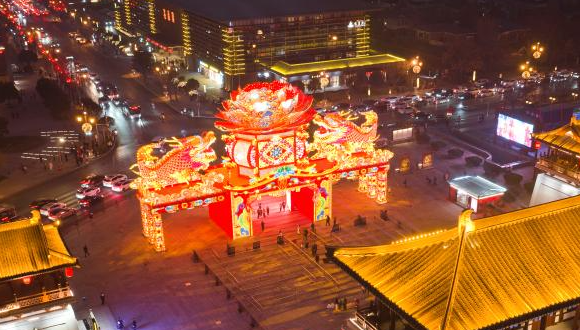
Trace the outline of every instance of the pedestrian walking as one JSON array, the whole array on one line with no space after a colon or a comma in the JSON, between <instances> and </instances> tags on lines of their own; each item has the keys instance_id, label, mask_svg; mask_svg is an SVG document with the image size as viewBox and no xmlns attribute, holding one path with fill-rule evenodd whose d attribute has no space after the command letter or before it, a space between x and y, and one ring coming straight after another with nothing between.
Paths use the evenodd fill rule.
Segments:
<instances>
[{"instance_id":1,"label":"pedestrian walking","mask_svg":"<svg viewBox=\"0 0 580 330\"><path fill-rule=\"evenodd\" d=\"M122 319L120 317L117 322L117 329L124 329L124 323Z\"/></svg>"},{"instance_id":2,"label":"pedestrian walking","mask_svg":"<svg viewBox=\"0 0 580 330\"><path fill-rule=\"evenodd\" d=\"M315 233L315 226L313 222L312 222L310 226L312 232Z\"/></svg>"},{"instance_id":3,"label":"pedestrian walking","mask_svg":"<svg viewBox=\"0 0 580 330\"><path fill-rule=\"evenodd\" d=\"M93 214L94 213L90 212L89 212L88 216L89 214L89 219L93 219Z\"/></svg>"},{"instance_id":4,"label":"pedestrian walking","mask_svg":"<svg viewBox=\"0 0 580 330\"><path fill-rule=\"evenodd\" d=\"M279 212L282 212L283 205L282 201L280 204L279 202Z\"/></svg>"},{"instance_id":5,"label":"pedestrian walking","mask_svg":"<svg viewBox=\"0 0 580 330\"><path fill-rule=\"evenodd\" d=\"M301 233L300 223L299 225L298 223L297 228L297 234L300 235Z\"/></svg>"},{"instance_id":6,"label":"pedestrian walking","mask_svg":"<svg viewBox=\"0 0 580 330\"><path fill-rule=\"evenodd\" d=\"M407 188L407 179L405 178L403 182L404 187Z\"/></svg>"},{"instance_id":7,"label":"pedestrian walking","mask_svg":"<svg viewBox=\"0 0 580 330\"><path fill-rule=\"evenodd\" d=\"M269 206L266 206L266 215L269 216Z\"/></svg>"},{"instance_id":8,"label":"pedestrian walking","mask_svg":"<svg viewBox=\"0 0 580 330\"><path fill-rule=\"evenodd\" d=\"M336 226L337 222L337 217L334 217L333 220L333 228Z\"/></svg>"},{"instance_id":9,"label":"pedestrian walking","mask_svg":"<svg viewBox=\"0 0 580 330\"><path fill-rule=\"evenodd\" d=\"M84 254L85 257L91 256L90 255L87 245L85 244L83 248Z\"/></svg>"},{"instance_id":10,"label":"pedestrian walking","mask_svg":"<svg viewBox=\"0 0 580 330\"><path fill-rule=\"evenodd\" d=\"M131 327L133 330L137 329L137 324L136 320L133 320L131 326Z\"/></svg>"},{"instance_id":11,"label":"pedestrian walking","mask_svg":"<svg viewBox=\"0 0 580 330\"><path fill-rule=\"evenodd\" d=\"M426 180L428 184L431 184L431 179L428 177L426 177Z\"/></svg>"},{"instance_id":12,"label":"pedestrian walking","mask_svg":"<svg viewBox=\"0 0 580 330\"><path fill-rule=\"evenodd\" d=\"M327 214L326 216L325 221L325 226L330 226L330 218Z\"/></svg>"},{"instance_id":13,"label":"pedestrian walking","mask_svg":"<svg viewBox=\"0 0 580 330\"><path fill-rule=\"evenodd\" d=\"M264 231L265 227L265 223L262 219L261 222L261 227L262 233Z\"/></svg>"},{"instance_id":14,"label":"pedestrian walking","mask_svg":"<svg viewBox=\"0 0 580 330\"><path fill-rule=\"evenodd\" d=\"M105 303L105 296L104 292L101 292L100 296L101 304L102 305L106 304Z\"/></svg>"}]
</instances>

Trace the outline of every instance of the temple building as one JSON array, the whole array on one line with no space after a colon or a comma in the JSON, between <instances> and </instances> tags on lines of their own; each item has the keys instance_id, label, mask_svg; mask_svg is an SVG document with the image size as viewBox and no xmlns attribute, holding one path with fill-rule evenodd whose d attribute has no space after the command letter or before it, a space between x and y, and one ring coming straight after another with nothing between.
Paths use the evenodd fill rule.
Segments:
<instances>
[{"instance_id":1,"label":"temple building","mask_svg":"<svg viewBox=\"0 0 580 330\"><path fill-rule=\"evenodd\" d=\"M537 173L535 184L530 204L531 206L573 196L580 195L580 112L576 110L571 119L569 124L554 130L540 133L532 134L536 144L536 149L540 149L542 144L548 147L539 153L539 157L535 166Z\"/></svg>"},{"instance_id":2,"label":"temple building","mask_svg":"<svg viewBox=\"0 0 580 330\"><path fill-rule=\"evenodd\" d=\"M376 298L369 308L360 309L350 322L363 329L394 329L402 324L407 328L419 330L444 330L509 329L542 330L553 324L572 319L577 323L580 312L580 265L579 242L580 196L477 220L471 220L471 209L460 214L458 228L425 234L384 245L361 247L327 247L327 256L373 294Z\"/></svg>"},{"instance_id":3,"label":"temple building","mask_svg":"<svg viewBox=\"0 0 580 330\"><path fill-rule=\"evenodd\" d=\"M29 219L0 224L0 247L2 251L0 255L0 329L48 329L56 326L60 329L79 329L71 304L75 300L67 279L73 275L73 268L78 265L77 259L73 257L64 243L55 225L41 225L39 213L35 210L33 216Z\"/></svg>"}]
</instances>

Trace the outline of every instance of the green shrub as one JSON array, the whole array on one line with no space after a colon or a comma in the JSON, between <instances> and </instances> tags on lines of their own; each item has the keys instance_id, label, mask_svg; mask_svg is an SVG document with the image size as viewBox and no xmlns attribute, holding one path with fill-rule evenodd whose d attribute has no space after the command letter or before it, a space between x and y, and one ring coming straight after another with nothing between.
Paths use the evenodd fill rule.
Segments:
<instances>
[{"instance_id":1,"label":"green shrub","mask_svg":"<svg viewBox=\"0 0 580 330\"><path fill-rule=\"evenodd\" d=\"M531 182L526 182L524 185L525 190L529 193L532 193L535 185L535 182L533 181L529 181Z\"/></svg>"},{"instance_id":2,"label":"green shrub","mask_svg":"<svg viewBox=\"0 0 580 330\"><path fill-rule=\"evenodd\" d=\"M501 171L501 168L498 166L492 163L486 162L483 163L483 168L486 175L489 176L494 176L498 175Z\"/></svg>"},{"instance_id":3,"label":"green shrub","mask_svg":"<svg viewBox=\"0 0 580 330\"><path fill-rule=\"evenodd\" d=\"M456 148L451 148L453 149L449 149L447 153L449 158L453 158L451 159L462 157L464 153L464 151L460 149Z\"/></svg>"},{"instance_id":4,"label":"green shrub","mask_svg":"<svg viewBox=\"0 0 580 330\"><path fill-rule=\"evenodd\" d=\"M514 186L516 186L520 184L523 179L524 178L520 175L516 173L510 172L504 174L504 179L507 185Z\"/></svg>"},{"instance_id":5,"label":"green shrub","mask_svg":"<svg viewBox=\"0 0 580 330\"><path fill-rule=\"evenodd\" d=\"M469 156L464 158L467 166L472 167L476 167L480 166L483 161L483 159L479 157L475 156Z\"/></svg>"},{"instance_id":6,"label":"green shrub","mask_svg":"<svg viewBox=\"0 0 580 330\"><path fill-rule=\"evenodd\" d=\"M430 144L432 149L436 151L441 149L445 147L446 145L447 144L443 141L437 140L439 141L432 141Z\"/></svg>"},{"instance_id":7,"label":"green shrub","mask_svg":"<svg viewBox=\"0 0 580 330\"><path fill-rule=\"evenodd\" d=\"M424 133L417 135L417 143L421 144L425 144L429 143L430 140L430 136Z\"/></svg>"}]
</instances>

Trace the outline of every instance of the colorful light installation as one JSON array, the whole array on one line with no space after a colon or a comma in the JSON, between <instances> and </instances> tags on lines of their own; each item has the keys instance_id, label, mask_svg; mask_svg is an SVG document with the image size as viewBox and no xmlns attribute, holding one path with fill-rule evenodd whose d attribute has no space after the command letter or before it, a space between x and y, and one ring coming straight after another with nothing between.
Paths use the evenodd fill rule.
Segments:
<instances>
[{"instance_id":1,"label":"colorful light installation","mask_svg":"<svg viewBox=\"0 0 580 330\"><path fill-rule=\"evenodd\" d=\"M377 114L371 111L362 114L364 120L360 126L353 122L359 118L347 112L320 116L311 107L312 99L290 84L279 82L251 84L231 93L231 99L224 102L215 126L226 133L221 137L225 144L227 155L220 164L213 164L217 157L211 146L215 140L214 132L181 139L169 139L142 147L137 153L136 173L141 176L131 185L139 191L137 195L141 203L143 232L157 251L165 251L161 214L210 205L210 217L233 239L253 236L251 202L260 199L262 195L289 196L293 205L295 196L300 210L314 221L320 221L332 216L332 184L341 179L359 179L359 190L380 203L387 202L387 173L392 155L390 151L373 148L377 137ZM154 154L160 143L170 146L170 151L161 157ZM310 123L319 127L311 137L308 131Z\"/></svg>"}]
</instances>

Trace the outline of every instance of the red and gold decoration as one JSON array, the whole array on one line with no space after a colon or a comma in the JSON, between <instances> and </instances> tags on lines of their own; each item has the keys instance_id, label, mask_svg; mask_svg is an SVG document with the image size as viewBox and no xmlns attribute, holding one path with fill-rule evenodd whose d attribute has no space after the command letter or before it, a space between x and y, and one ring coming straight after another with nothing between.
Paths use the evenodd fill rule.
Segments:
<instances>
[{"instance_id":1,"label":"red and gold decoration","mask_svg":"<svg viewBox=\"0 0 580 330\"><path fill-rule=\"evenodd\" d=\"M215 140L214 132L182 139L170 139L160 142L170 147L170 151L161 157L155 154L158 144L145 145L138 152L134 171L141 176L132 186L137 189L141 207L143 232L157 251L165 251L162 214L208 205L210 216L233 240L253 235L251 203L263 195L286 196L301 210L316 222L331 216L332 206L332 184L341 179L359 179L360 190L379 203L387 202L387 174L392 153L387 150L375 149L374 142L377 138L377 114L371 111L362 114L360 118L345 112L339 114L317 115L312 106L312 97L304 94L294 86L281 82L251 84L231 93L231 98L223 103L215 127L224 132L221 138L226 145L226 155L219 164L211 146ZM319 128L311 137L307 130L312 123Z\"/></svg>"}]
</instances>

